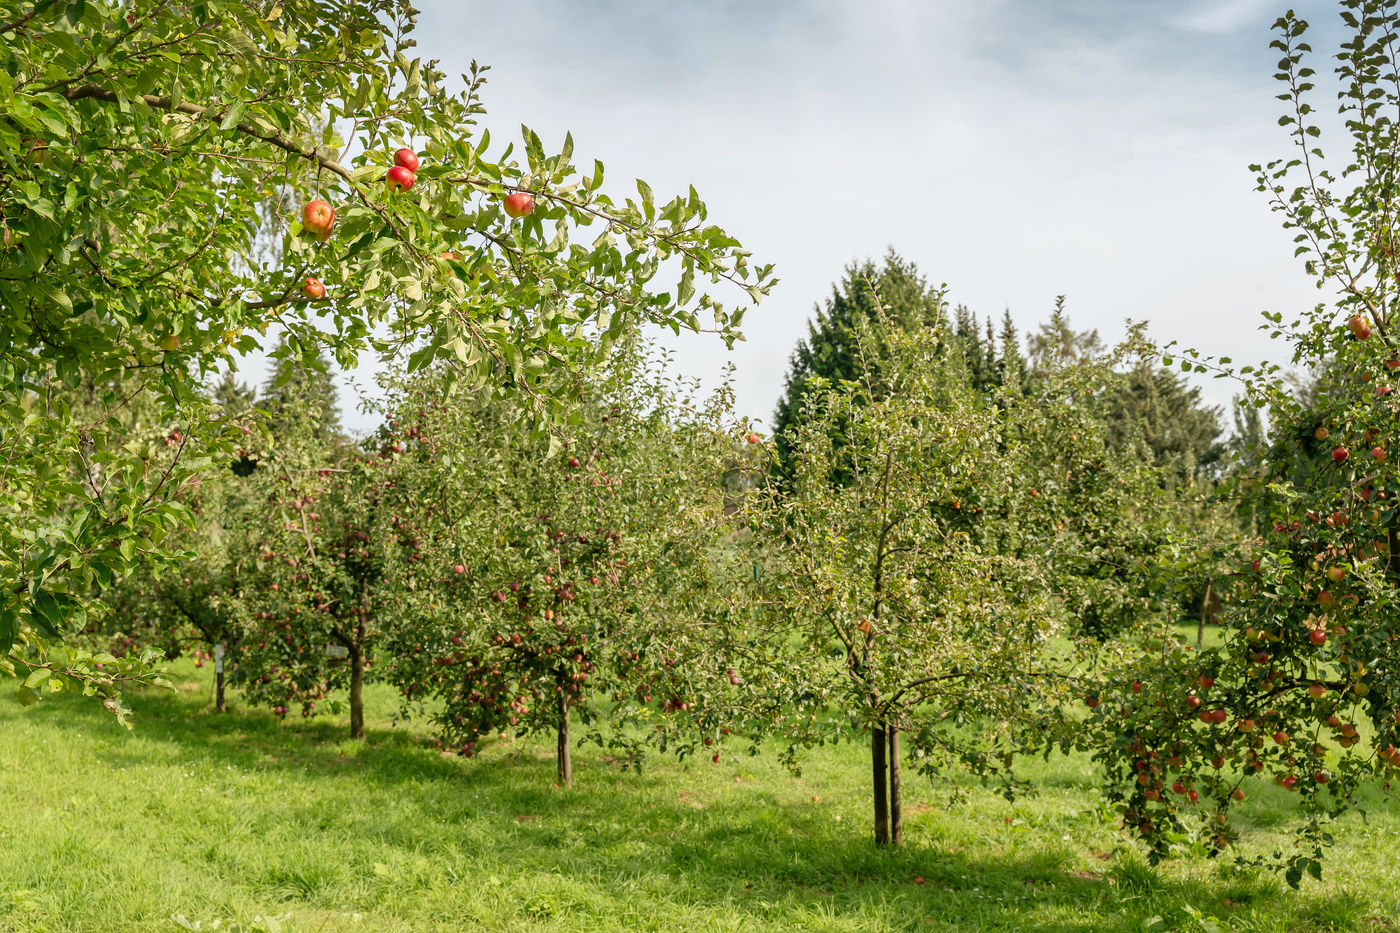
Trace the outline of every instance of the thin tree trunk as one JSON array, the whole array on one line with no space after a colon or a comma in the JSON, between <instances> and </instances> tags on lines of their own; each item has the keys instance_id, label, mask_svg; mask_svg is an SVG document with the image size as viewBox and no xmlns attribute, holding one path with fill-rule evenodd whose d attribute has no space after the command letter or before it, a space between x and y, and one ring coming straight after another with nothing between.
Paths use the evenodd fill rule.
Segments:
<instances>
[{"instance_id":1,"label":"thin tree trunk","mask_svg":"<svg viewBox=\"0 0 1400 933\"><path fill-rule=\"evenodd\" d=\"M887 728L889 752L888 756L889 782L890 842L892 846L900 846L902 842L901 764L900 759L900 733L896 726L891 725Z\"/></svg>"},{"instance_id":2,"label":"thin tree trunk","mask_svg":"<svg viewBox=\"0 0 1400 933\"><path fill-rule=\"evenodd\" d=\"M216 712L221 713L226 712L225 675L224 668L224 659L225 651L223 642L219 642L215 646L216 699Z\"/></svg>"},{"instance_id":3,"label":"thin tree trunk","mask_svg":"<svg viewBox=\"0 0 1400 933\"><path fill-rule=\"evenodd\" d=\"M559 696L557 731L557 781L563 787L569 788L573 786L570 733L570 699L567 691L561 689Z\"/></svg>"},{"instance_id":4,"label":"thin tree trunk","mask_svg":"<svg viewBox=\"0 0 1400 933\"><path fill-rule=\"evenodd\" d=\"M1213 580L1208 579L1205 590L1198 626L1196 645L1197 650L1201 649L1203 645L1203 639L1205 627L1210 614L1210 605Z\"/></svg>"},{"instance_id":5,"label":"thin tree trunk","mask_svg":"<svg viewBox=\"0 0 1400 933\"><path fill-rule=\"evenodd\" d=\"M362 693L363 682L364 657L362 648L357 646L350 649L351 674L349 703L351 722L350 729L352 739L364 739L365 731Z\"/></svg>"},{"instance_id":6,"label":"thin tree trunk","mask_svg":"<svg viewBox=\"0 0 1400 933\"><path fill-rule=\"evenodd\" d=\"M882 726L872 727L872 771L874 798L874 826L875 842L877 846L886 846L890 843L887 800L886 731Z\"/></svg>"}]
</instances>

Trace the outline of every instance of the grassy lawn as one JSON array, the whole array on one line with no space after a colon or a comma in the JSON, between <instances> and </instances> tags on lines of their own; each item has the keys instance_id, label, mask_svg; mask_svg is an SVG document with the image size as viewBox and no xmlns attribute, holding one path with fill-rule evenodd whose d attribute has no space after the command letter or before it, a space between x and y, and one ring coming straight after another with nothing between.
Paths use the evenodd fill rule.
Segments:
<instances>
[{"instance_id":1,"label":"grassy lawn","mask_svg":"<svg viewBox=\"0 0 1400 933\"><path fill-rule=\"evenodd\" d=\"M89 701L61 698L24 711L6 695L0 703L0 801L0 931L156 931L188 928L302 931L612 931L1159 930L1396 930L1400 912L1400 819L1378 797L1366 821L1351 815L1322 880L1293 893L1274 877L1189 859L1150 871L1099 811L1087 761L1057 758L1028 768L1041 787L1038 798L1009 803L990 791L977 791L957 807L912 774L906 777L906 846L899 852L876 852L869 842L866 758L854 745L819 751L795 780L769 757L681 763L656 758L642 775L616 771L592 748L577 754L577 789L556 790L548 743L499 742L474 761L439 756L413 728L390 728L394 697L377 688L369 694L369 741L345 742L343 721L278 721L263 712L211 714L208 672L179 662L173 675L181 690L135 696L136 733L121 731ZM1287 841L1289 794L1260 784L1245 811L1255 848Z\"/></svg>"}]
</instances>

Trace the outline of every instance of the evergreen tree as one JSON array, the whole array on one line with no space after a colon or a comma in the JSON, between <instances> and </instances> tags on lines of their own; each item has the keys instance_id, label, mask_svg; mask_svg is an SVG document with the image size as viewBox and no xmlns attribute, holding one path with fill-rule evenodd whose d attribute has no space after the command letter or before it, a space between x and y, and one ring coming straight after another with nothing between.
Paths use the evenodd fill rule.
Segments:
<instances>
[{"instance_id":1,"label":"evergreen tree","mask_svg":"<svg viewBox=\"0 0 1400 933\"><path fill-rule=\"evenodd\" d=\"M215 385L212 394L212 399L223 411L226 416L238 414L254 407L256 400L256 390L252 387L236 380L232 371L225 373L223 378Z\"/></svg>"},{"instance_id":2,"label":"evergreen tree","mask_svg":"<svg viewBox=\"0 0 1400 933\"><path fill-rule=\"evenodd\" d=\"M1020 340L1008 308L1004 312L1000 335L1001 355L996 364L996 381L1001 386L1010 390L1022 389L1026 386L1027 364L1020 350Z\"/></svg>"},{"instance_id":3,"label":"evergreen tree","mask_svg":"<svg viewBox=\"0 0 1400 933\"><path fill-rule=\"evenodd\" d=\"M1118 450L1140 444L1150 452L1151 462L1171 480L1183 484L1220 462L1224 454L1224 446L1216 440L1221 433L1220 408L1204 405L1199 387L1190 386L1181 374L1144 362L1117 378L1107 397L1107 418L1110 440Z\"/></svg>"},{"instance_id":4,"label":"evergreen tree","mask_svg":"<svg viewBox=\"0 0 1400 933\"><path fill-rule=\"evenodd\" d=\"M303 347L288 343L285 336L273 355L274 367L265 384L257 406L269 414L269 426L275 436L294 431L303 437L313 435L327 440L342 437L336 390L330 372L330 364L323 353L306 354Z\"/></svg>"},{"instance_id":5,"label":"evergreen tree","mask_svg":"<svg viewBox=\"0 0 1400 933\"><path fill-rule=\"evenodd\" d=\"M808 381L816 375L836 382L861 378L876 361L866 358L859 350L855 334L861 327L887 318L902 331L947 321L942 288L931 287L913 264L890 250L880 266L869 260L849 265L823 306L817 308L806 340L800 341L791 358L786 385L775 414L774 433L780 438L801 419ZM880 346L866 350L878 354Z\"/></svg>"},{"instance_id":6,"label":"evergreen tree","mask_svg":"<svg viewBox=\"0 0 1400 933\"><path fill-rule=\"evenodd\" d=\"M1103 354L1105 348L1097 330L1075 331L1071 325L1065 309L1065 295L1057 296L1050 320L1040 326L1039 331L1028 338L1031 368L1039 373L1056 366L1088 361Z\"/></svg>"}]
</instances>

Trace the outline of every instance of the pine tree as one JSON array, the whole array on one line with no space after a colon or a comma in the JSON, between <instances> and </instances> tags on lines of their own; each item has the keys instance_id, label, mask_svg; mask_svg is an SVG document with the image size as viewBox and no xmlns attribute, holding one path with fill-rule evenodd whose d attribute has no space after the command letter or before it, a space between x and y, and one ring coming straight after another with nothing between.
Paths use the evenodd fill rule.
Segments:
<instances>
[{"instance_id":1,"label":"pine tree","mask_svg":"<svg viewBox=\"0 0 1400 933\"><path fill-rule=\"evenodd\" d=\"M886 315L892 325L902 330L947 322L943 289L930 286L912 262L905 260L891 249L880 266L869 260L849 265L823 306L817 308L806 340L800 341L792 355L784 392L775 413L774 431L780 439L801 417L808 381L816 375L834 381L853 380L868 374L879 362L858 351L855 335L862 326L878 325ZM879 353L878 345L870 352Z\"/></svg>"},{"instance_id":2,"label":"pine tree","mask_svg":"<svg viewBox=\"0 0 1400 933\"><path fill-rule=\"evenodd\" d=\"M1204 405L1199 387L1190 386L1180 373L1144 362L1116 380L1107 398L1107 418L1110 441L1120 449L1141 443L1150 451L1152 463L1178 482L1188 482L1219 462L1224 454L1224 446L1216 440L1221 432L1221 409Z\"/></svg>"},{"instance_id":3,"label":"pine tree","mask_svg":"<svg viewBox=\"0 0 1400 933\"><path fill-rule=\"evenodd\" d=\"M1001 354L996 365L996 381L1001 387L1013 391L1025 389L1027 373L1027 363L1020 349L1020 339L1008 308L1004 312L1000 336Z\"/></svg>"},{"instance_id":4,"label":"pine tree","mask_svg":"<svg viewBox=\"0 0 1400 933\"><path fill-rule=\"evenodd\" d=\"M293 431L300 436L316 436L330 441L342 437L336 390L330 372L330 364L321 352L308 356L297 345L288 344L285 336L273 354L274 367L264 386L257 406L268 413L273 435L285 435Z\"/></svg>"}]
</instances>

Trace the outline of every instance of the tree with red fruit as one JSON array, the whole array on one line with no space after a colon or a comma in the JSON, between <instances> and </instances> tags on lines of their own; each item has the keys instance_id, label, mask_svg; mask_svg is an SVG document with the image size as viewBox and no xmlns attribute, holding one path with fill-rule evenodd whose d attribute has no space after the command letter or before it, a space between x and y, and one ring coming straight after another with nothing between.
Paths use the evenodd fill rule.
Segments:
<instances>
[{"instance_id":1,"label":"tree with red fruit","mask_svg":"<svg viewBox=\"0 0 1400 933\"><path fill-rule=\"evenodd\" d=\"M200 397L198 378L263 345L268 333L290 333L310 356L320 346L346 367L364 352L406 353L412 370L439 364L467 382L521 395L532 419L543 420L555 409L544 390L554 372L596 365L621 333L644 322L736 339L743 312L766 292L772 276L708 216L694 190L666 200L639 181L630 197L609 193L600 162L575 163L572 137L549 149L535 131L523 130L518 153L477 129L485 69L473 64L463 90L413 52L417 11L399 0L332 5L229 1L192 29L190 10L172 4L32 3L0 21L0 59L6 120L0 121L0 158L7 167L0 221L0 429L7 469L0 478L0 507L13 518L0 531L0 664L44 684L83 688L82 659L64 656L66 637L81 626L94 587L176 554L161 545L167 524L185 517L172 496L191 475L231 455L239 440ZM80 420L72 408L33 403L85 381L109 387L123 377L187 432L170 464L116 443L107 423L130 399L111 393L100 417ZM407 139L415 151L396 160L416 181L396 194L382 184L391 159ZM277 240L279 262L262 262L255 247L260 232ZM511 196L527 196L534 210L516 220L502 206ZM656 288L657 269L676 272L673 287ZM318 279L331 300L303 291L308 278ZM738 302L711 293L716 282Z\"/></svg>"},{"instance_id":2,"label":"tree with red fruit","mask_svg":"<svg viewBox=\"0 0 1400 933\"><path fill-rule=\"evenodd\" d=\"M436 733L443 745L471 755L497 735L551 731L556 735L558 781L572 784L573 719L580 719L594 741L611 742L627 730L609 730L602 713L638 704L660 716L682 711L667 633L675 622L660 591L693 595L700 558L722 524L724 467L734 439L722 424L727 392L702 409L688 408L678 387L668 384L633 346L608 365L606 377L580 388L573 417L550 436L537 436L508 405L474 406L471 399L419 382L393 410L392 435L409 445L402 459L425 477L414 529L419 535L417 572L403 587L405 625L393 637L387 678L398 685L410 707L430 703Z\"/></svg>"},{"instance_id":3,"label":"tree with red fruit","mask_svg":"<svg viewBox=\"0 0 1400 933\"><path fill-rule=\"evenodd\" d=\"M1168 855L1180 841L1196 838L1215 853L1239 840L1228 814L1253 782L1264 778L1297 795L1305 818L1294 854L1277 857L1291 884L1320 871L1328 821L1353 805L1359 787L1400 767L1400 668L1395 651L1400 588L1400 476L1388 455L1400 433L1400 411L1387 390L1396 339L1397 204L1392 198L1391 131L1383 114L1400 106L1400 95L1388 76L1396 69L1400 14L1384 3L1344 0L1341 14L1349 34L1338 57L1341 107L1351 139L1349 162L1339 174L1324 170L1310 98L1317 77L1308 65L1307 23L1290 12L1275 23L1288 111L1282 119L1298 147L1294 157L1255 167L1262 189L1298 240L1307 271L1339 294L1336 306L1322 305L1295 321L1266 313L1270 330L1292 346L1293 360L1320 372L1318 388L1300 399L1277 376L1277 367L1241 368L1186 350L1183 367L1237 376L1271 425L1267 449L1236 488L1271 527L1223 608L1226 635L1220 647L1192 653L1168 641L1159 654L1117 677L1084 734L1106 769L1109 792L1128 828L1143 840L1154 860ZM1130 679L1150 685L1141 695L1125 690Z\"/></svg>"}]
</instances>

